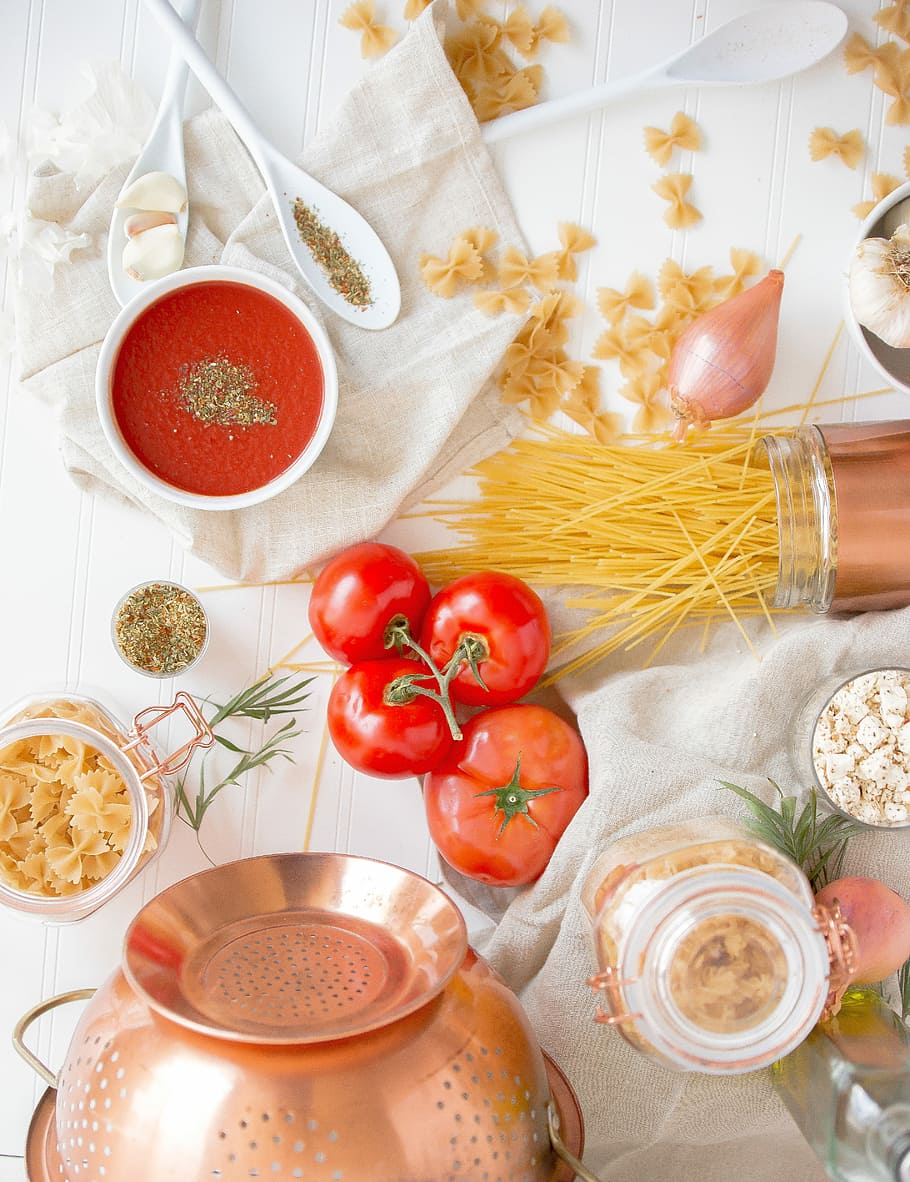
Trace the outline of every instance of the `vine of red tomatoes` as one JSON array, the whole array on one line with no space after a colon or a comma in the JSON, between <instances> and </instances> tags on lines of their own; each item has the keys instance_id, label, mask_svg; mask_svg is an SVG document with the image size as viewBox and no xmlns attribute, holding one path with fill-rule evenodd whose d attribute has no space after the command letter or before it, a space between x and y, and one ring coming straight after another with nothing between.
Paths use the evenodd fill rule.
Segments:
<instances>
[{"instance_id":1,"label":"vine of red tomatoes","mask_svg":"<svg viewBox=\"0 0 910 1182\"><path fill-rule=\"evenodd\" d=\"M340 755L354 768L375 777L425 776L424 799L431 835L443 858L465 875L502 886L529 883L541 875L557 842L587 794L587 758L578 732L542 706L514 705L536 685L549 660L551 634L546 609L534 590L516 576L485 570L453 580L434 595L418 563L404 551L382 543L368 542L350 547L329 561L314 580L308 618L314 635L329 655L348 666L333 687L328 704L328 730ZM481 708L463 727L458 715L467 708Z\"/></svg>"}]
</instances>

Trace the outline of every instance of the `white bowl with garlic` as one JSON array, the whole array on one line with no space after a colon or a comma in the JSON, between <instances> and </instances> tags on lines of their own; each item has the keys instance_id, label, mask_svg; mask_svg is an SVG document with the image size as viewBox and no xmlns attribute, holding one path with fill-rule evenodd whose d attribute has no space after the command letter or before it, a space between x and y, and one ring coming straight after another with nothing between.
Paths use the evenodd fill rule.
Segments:
<instances>
[{"instance_id":1,"label":"white bowl with garlic","mask_svg":"<svg viewBox=\"0 0 910 1182\"><path fill-rule=\"evenodd\" d=\"M910 181L897 188L873 209L862 224L849 264L846 286L846 322L854 342L861 353L890 385L910 393Z\"/></svg>"}]
</instances>

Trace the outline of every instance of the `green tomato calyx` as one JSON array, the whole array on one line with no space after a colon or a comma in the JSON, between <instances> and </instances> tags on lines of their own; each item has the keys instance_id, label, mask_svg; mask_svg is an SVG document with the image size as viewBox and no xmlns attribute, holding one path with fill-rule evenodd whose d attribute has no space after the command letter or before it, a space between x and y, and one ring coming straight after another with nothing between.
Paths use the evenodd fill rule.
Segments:
<instances>
[{"instance_id":1,"label":"green tomato calyx","mask_svg":"<svg viewBox=\"0 0 910 1182\"><path fill-rule=\"evenodd\" d=\"M501 836L509 822L518 815L524 815L531 824L538 828L538 823L529 811L529 803L538 797L562 790L558 785L537 789L526 789L520 785L520 773L521 753L519 753L511 778L507 784L495 787L475 794L478 798L488 796L495 797L494 811L503 813L503 820L497 834L497 838Z\"/></svg>"}]
</instances>

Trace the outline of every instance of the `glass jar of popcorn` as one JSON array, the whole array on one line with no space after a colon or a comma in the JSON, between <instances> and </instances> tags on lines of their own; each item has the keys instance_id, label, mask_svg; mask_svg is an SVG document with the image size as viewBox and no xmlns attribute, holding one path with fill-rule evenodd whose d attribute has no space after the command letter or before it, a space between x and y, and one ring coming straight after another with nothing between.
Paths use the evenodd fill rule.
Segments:
<instances>
[{"instance_id":1,"label":"glass jar of popcorn","mask_svg":"<svg viewBox=\"0 0 910 1182\"><path fill-rule=\"evenodd\" d=\"M588 981L600 1000L594 1020L616 1028L633 1047L670 1069L715 1074L737 1074L767 1066L799 1045L822 1015L831 991L846 981L852 935L838 914L816 907L811 887L799 867L732 820L710 817L649 830L621 839L600 856L585 879L581 901L589 917L599 971Z\"/></svg>"},{"instance_id":2,"label":"glass jar of popcorn","mask_svg":"<svg viewBox=\"0 0 910 1182\"><path fill-rule=\"evenodd\" d=\"M186 765L197 747L211 745L213 737L194 700L180 692L169 706L146 708L125 728L107 707L95 699L65 692L31 696L10 707L0 728L0 902L20 912L56 922L68 922L84 918L121 889L160 849L168 834L174 812L168 776ZM191 735L173 754L159 758L148 734L153 726L179 712L189 723Z\"/></svg>"},{"instance_id":3,"label":"glass jar of popcorn","mask_svg":"<svg viewBox=\"0 0 910 1182\"><path fill-rule=\"evenodd\" d=\"M792 757L799 772L808 776L823 796L836 811L872 827L898 828L910 825L910 669L895 666L862 670L847 677L841 674L826 681L812 693L799 711L793 733Z\"/></svg>"}]
</instances>

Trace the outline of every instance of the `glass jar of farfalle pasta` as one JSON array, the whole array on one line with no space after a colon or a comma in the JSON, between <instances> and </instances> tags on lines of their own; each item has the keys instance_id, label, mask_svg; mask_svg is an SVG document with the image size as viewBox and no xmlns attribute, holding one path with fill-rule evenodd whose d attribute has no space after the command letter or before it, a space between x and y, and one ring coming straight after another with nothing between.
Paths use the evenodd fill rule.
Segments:
<instances>
[{"instance_id":1,"label":"glass jar of farfalle pasta","mask_svg":"<svg viewBox=\"0 0 910 1182\"><path fill-rule=\"evenodd\" d=\"M594 1020L616 1027L632 1046L670 1069L734 1075L767 1066L797 1046L815 1026L836 989L848 980L853 952L852 935L839 913L816 907L810 884L798 866L734 822L718 816L653 829L617 841L596 861L585 881L581 900L590 920L599 970L588 982L602 1000Z\"/></svg>"},{"instance_id":2,"label":"glass jar of farfalle pasta","mask_svg":"<svg viewBox=\"0 0 910 1182\"><path fill-rule=\"evenodd\" d=\"M40 694L23 699L0 714L0 901L19 912L59 923L83 919L109 899L155 856L168 836L174 809L169 776L187 763L197 747L211 746L213 735L192 697L179 692L171 705L143 710L125 728L107 707L93 698L63 692ZM178 712L189 722L190 736L170 755L160 758L149 737L150 729Z\"/></svg>"}]
</instances>

